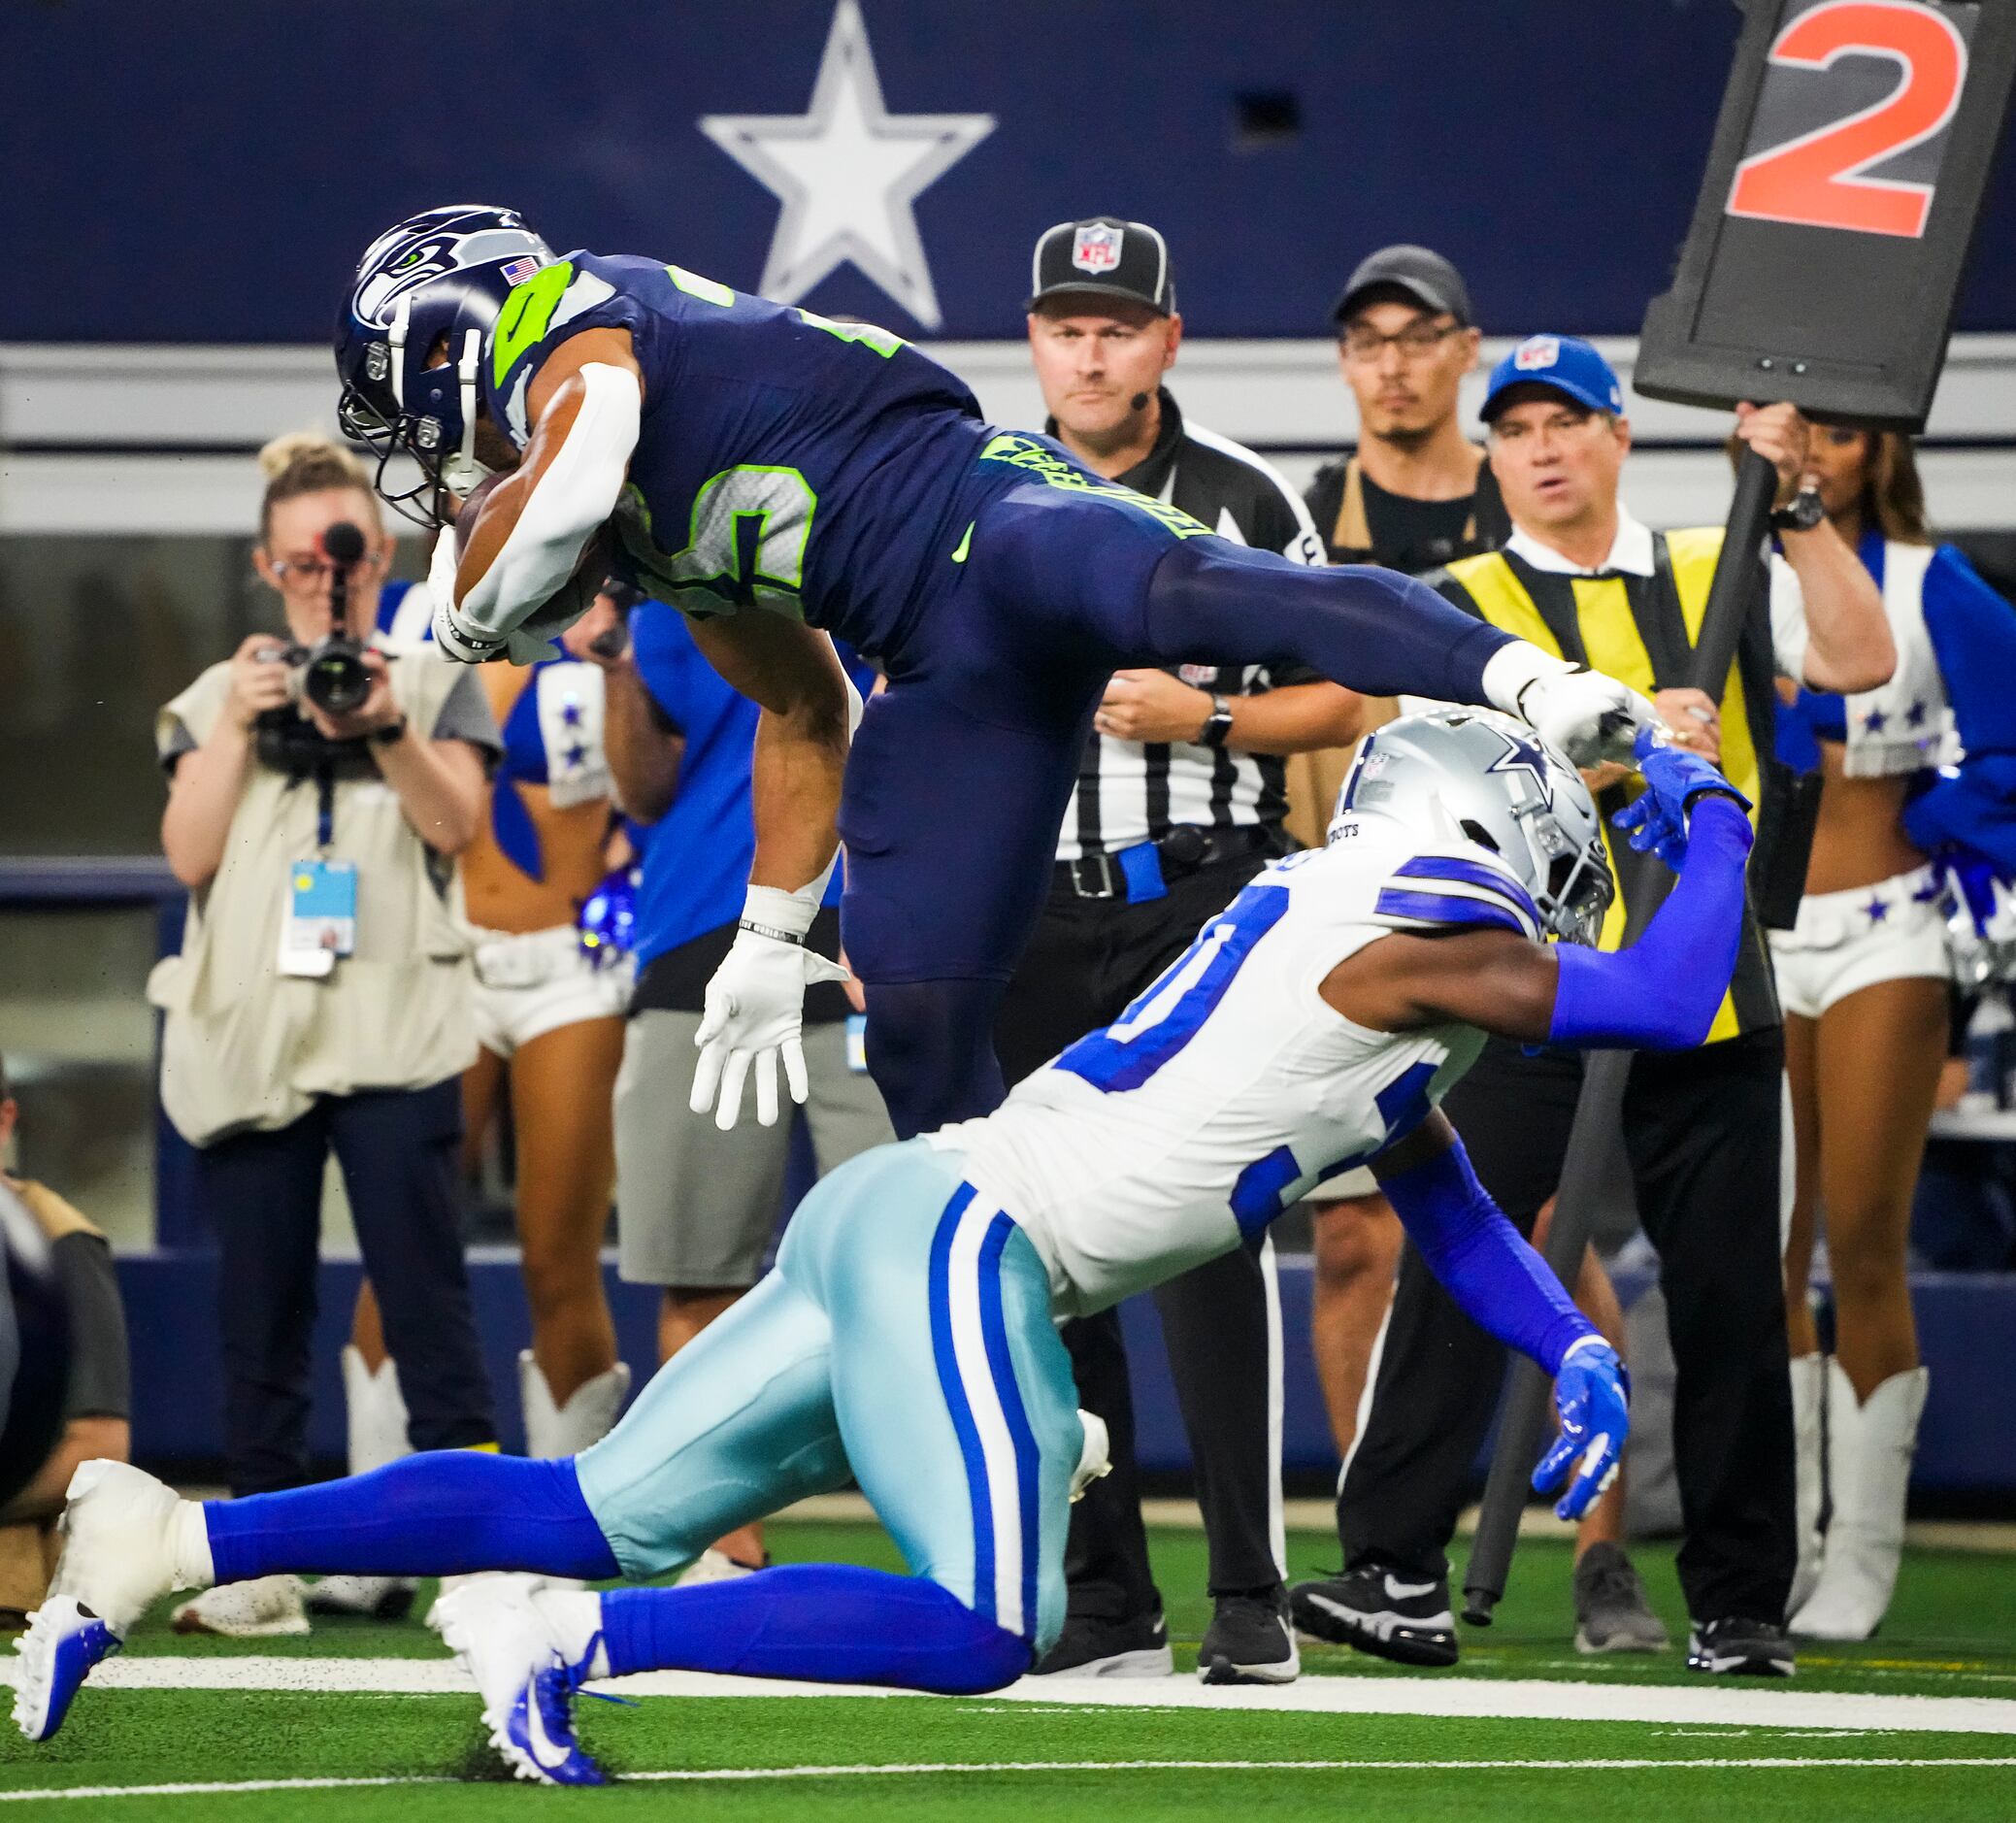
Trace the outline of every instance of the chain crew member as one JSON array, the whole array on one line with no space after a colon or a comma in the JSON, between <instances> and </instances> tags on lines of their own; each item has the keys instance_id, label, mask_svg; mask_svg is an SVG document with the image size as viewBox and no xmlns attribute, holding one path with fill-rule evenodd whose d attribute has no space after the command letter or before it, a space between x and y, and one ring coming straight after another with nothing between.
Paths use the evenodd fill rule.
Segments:
<instances>
[{"instance_id":1,"label":"chain crew member","mask_svg":"<svg viewBox=\"0 0 2016 1823\"><path fill-rule=\"evenodd\" d=\"M1783 1625L1795 1556L1792 1418L1783 1302L1777 1283L1783 1042L1768 960L1755 916L1748 917L1730 991L1700 1049L1635 1060L1623 1115L1641 1221L1660 1254L1677 1373L1673 1440L1686 1531L1677 1564L1694 1627L1688 1664L1705 1672L1790 1674L1794 1657ZM1887 678L1895 659L1878 594L1848 546L1825 524L1782 532L1788 577L1747 623L1718 704L1676 683L1687 676L1721 544L1719 527L1653 534L1618 504L1618 479L1630 442L1618 380L1594 347L1568 337L1529 336L1494 370L1484 406L1493 466L1516 526L1504 550L1457 561L1438 581L1445 597L1479 616L1651 692L1689 748L1714 758L1754 804L1772 735L1773 670L1781 667L1816 688L1867 689ZM1452 1664L1457 1655L1444 1555L1499 1390L1503 1353L1426 1283L1418 1255L1406 1249L1364 1432L1338 1495L1344 1574L1297 1588L1296 1618L1305 1629L1406 1663ZM1558 1184L1580 1082L1579 1061L1559 1050L1490 1044L1451 1104L1486 1187L1528 1231ZM1804 476L1807 427L1789 406L1743 413L1737 434L1775 463L1788 495ZM1622 900L1610 910L1602 942L1616 946L1627 918ZM1622 776L1599 769L1592 780L1615 808Z\"/></svg>"}]
</instances>

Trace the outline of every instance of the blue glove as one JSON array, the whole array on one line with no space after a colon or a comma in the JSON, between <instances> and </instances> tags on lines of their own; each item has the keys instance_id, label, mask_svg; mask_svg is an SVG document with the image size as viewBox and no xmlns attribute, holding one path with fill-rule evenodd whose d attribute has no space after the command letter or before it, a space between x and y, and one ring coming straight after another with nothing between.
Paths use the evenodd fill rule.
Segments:
<instances>
[{"instance_id":1,"label":"blue glove","mask_svg":"<svg viewBox=\"0 0 2016 1823\"><path fill-rule=\"evenodd\" d=\"M1578 1521L1614 1480L1629 1429L1629 1375L1613 1348L1593 1334L1571 1343L1556 1377L1555 1394L1561 1431L1533 1472L1532 1484L1537 1492L1551 1492L1567 1478L1569 1482L1554 1509L1560 1518Z\"/></svg>"},{"instance_id":2,"label":"blue glove","mask_svg":"<svg viewBox=\"0 0 2016 1823\"><path fill-rule=\"evenodd\" d=\"M1726 795L1747 812L1751 803L1710 761L1673 746L1657 742L1653 729L1639 732L1634 749L1648 789L1612 818L1613 825L1626 833L1634 850L1654 852L1677 873L1684 863L1687 838L1686 812L1699 796L1711 791Z\"/></svg>"}]
</instances>

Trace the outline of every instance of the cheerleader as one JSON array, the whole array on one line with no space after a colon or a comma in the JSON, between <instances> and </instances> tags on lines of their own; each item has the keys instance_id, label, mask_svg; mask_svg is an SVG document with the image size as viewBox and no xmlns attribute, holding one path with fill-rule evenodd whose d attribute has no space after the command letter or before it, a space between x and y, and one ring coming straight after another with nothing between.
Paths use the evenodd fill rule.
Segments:
<instances>
[{"instance_id":1,"label":"cheerleader","mask_svg":"<svg viewBox=\"0 0 2016 1823\"><path fill-rule=\"evenodd\" d=\"M1789 1605L1793 1631L1815 1639L1865 1640L1881 1622L1899 1572L1908 1474L1930 1377L1919 1356L1906 1276L1907 1224L1947 1039L1949 978L1941 859L1979 823L1981 803L2007 796L2001 752L2016 747L2016 716L1994 697L2016 669L2016 615L1954 547L1933 542L1909 441L1898 433L1816 427L1809 453L1824 511L1880 585L1899 659L1889 683L1846 698L1799 690L1781 718L1780 756L1822 777L1818 817L1797 926L1771 937L1786 1031L1797 1178L1785 1270L1799 1456L1800 1571ZM1817 1233L1824 1224L1833 1283L1835 1353L1823 1358L1806 1291ZM1822 1431L1831 1519L1821 1538Z\"/></svg>"}]
</instances>

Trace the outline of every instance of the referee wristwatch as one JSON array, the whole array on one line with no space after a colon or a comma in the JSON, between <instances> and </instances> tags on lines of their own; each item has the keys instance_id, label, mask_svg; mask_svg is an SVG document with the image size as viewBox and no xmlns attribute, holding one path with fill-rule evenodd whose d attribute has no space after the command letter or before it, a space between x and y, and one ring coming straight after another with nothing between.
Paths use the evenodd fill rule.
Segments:
<instances>
[{"instance_id":1,"label":"referee wristwatch","mask_svg":"<svg viewBox=\"0 0 2016 1823\"><path fill-rule=\"evenodd\" d=\"M1212 709L1196 738L1199 745L1215 749L1224 747L1233 725L1233 711L1231 703L1224 695L1213 693L1211 697Z\"/></svg>"}]
</instances>

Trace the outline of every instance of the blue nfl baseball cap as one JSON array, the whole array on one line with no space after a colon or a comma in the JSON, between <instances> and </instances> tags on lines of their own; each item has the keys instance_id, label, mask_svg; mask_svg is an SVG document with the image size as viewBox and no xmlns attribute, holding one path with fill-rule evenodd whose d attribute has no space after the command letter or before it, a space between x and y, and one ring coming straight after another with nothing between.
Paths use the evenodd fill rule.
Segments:
<instances>
[{"instance_id":1,"label":"blue nfl baseball cap","mask_svg":"<svg viewBox=\"0 0 2016 1823\"><path fill-rule=\"evenodd\" d=\"M1505 394L1523 384L1536 384L1557 391L1594 412L1621 414L1624 409L1622 388L1614 370L1591 343L1577 338L1541 333L1524 338L1492 371L1479 415L1487 423L1493 419Z\"/></svg>"}]
</instances>

